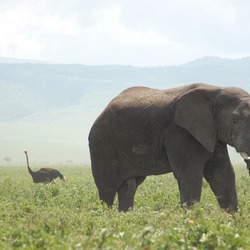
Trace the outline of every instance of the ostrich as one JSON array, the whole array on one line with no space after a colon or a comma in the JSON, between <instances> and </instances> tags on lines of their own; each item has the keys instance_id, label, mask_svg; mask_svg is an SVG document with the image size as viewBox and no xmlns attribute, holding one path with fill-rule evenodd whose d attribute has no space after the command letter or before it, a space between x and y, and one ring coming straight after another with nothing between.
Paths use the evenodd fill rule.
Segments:
<instances>
[{"instance_id":1,"label":"ostrich","mask_svg":"<svg viewBox=\"0 0 250 250\"><path fill-rule=\"evenodd\" d=\"M27 151L24 151L24 152L26 156L28 170L31 175L34 182L37 183L45 183L43 184L51 183L55 183L54 180L55 179L58 177L60 177L60 179L65 181L66 180L65 178L58 170L50 168L41 168L40 170L33 172L35 171L32 171L29 165L28 155Z\"/></svg>"}]
</instances>

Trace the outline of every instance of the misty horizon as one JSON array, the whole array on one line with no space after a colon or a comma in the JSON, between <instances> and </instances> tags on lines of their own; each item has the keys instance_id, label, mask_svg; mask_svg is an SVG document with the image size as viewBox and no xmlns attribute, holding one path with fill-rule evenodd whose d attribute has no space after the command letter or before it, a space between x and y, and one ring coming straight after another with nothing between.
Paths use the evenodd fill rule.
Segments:
<instances>
[{"instance_id":1,"label":"misty horizon","mask_svg":"<svg viewBox=\"0 0 250 250\"><path fill-rule=\"evenodd\" d=\"M211 57L197 59L188 63L174 66L158 67L139 67L115 65L97 66L56 64L18 63L13 59L9 59L9 63L0 62L0 122L1 138L0 165L25 164L24 149L30 153L31 166L58 164L69 165L75 164L89 165L88 134L90 128L96 118L114 97L126 88L139 85L162 89L198 82L202 82L220 86L235 86L243 88L249 92L250 88L248 81L249 77L250 57L234 60ZM242 160L234 152L232 159L238 163Z\"/></svg>"}]
</instances>

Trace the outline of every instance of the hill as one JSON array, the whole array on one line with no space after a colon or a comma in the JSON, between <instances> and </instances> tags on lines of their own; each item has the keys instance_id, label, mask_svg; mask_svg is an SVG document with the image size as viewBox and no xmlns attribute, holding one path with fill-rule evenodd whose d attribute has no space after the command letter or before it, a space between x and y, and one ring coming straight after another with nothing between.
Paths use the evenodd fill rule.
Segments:
<instances>
[{"instance_id":1,"label":"hill","mask_svg":"<svg viewBox=\"0 0 250 250\"><path fill-rule=\"evenodd\" d=\"M0 119L1 141L0 164L5 164L5 159L10 159L14 162L24 163L24 150L30 151L35 163L39 164L47 162L59 164L59 161L63 164L71 162L78 163L89 163L87 140L89 128L97 116L112 98L125 88L137 85L149 86L162 89L197 82L203 82L223 86L238 86L250 92L250 57L234 60L208 57L198 59L189 63L175 66L142 68L129 66L113 65L101 66L54 64L50 64L46 62L0 58Z\"/></svg>"}]
</instances>

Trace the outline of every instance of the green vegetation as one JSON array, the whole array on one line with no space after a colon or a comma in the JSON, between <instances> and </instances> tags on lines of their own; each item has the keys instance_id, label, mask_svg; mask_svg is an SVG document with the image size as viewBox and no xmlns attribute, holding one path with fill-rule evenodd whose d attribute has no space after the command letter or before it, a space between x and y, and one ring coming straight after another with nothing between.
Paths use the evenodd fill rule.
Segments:
<instances>
[{"instance_id":1,"label":"green vegetation","mask_svg":"<svg viewBox=\"0 0 250 250\"><path fill-rule=\"evenodd\" d=\"M149 177L139 188L135 199L136 208L128 213L117 213L117 200L113 209L109 210L99 202L97 191L90 170L86 168L77 167L59 168L67 178L65 184L58 179L55 185L34 184L25 168L21 167L0 167L0 195L1 199L0 206L0 249L142 249L250 249L250 213L249 178L245 168L237 168L237 185L240 209L238 213L231 215L220 209L207 183L204 181L202 197L201 202L192 209L181 208L178 203L179 199L177 184L172 175L156 176Z\"/></svg>"}]
</instances>

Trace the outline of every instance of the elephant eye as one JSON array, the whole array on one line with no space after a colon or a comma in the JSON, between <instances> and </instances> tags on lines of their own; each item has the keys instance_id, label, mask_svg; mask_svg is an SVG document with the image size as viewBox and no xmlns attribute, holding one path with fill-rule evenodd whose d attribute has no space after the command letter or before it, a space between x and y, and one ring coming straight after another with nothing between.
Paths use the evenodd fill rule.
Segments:
<instances>
[{"instance_id":1,"label":"elephant eye","mask_svg":"<svg viewBox=\"0 0 250 250\"><path fill-rule=\"evenodd\" d=\"M233 124L236 124L240 122L240 118L238 117L234 117L233 120Z\"/></svg>"}]
</instances>

